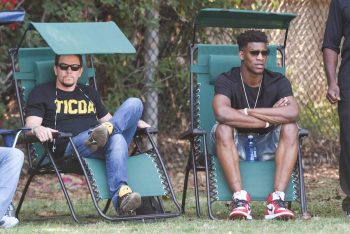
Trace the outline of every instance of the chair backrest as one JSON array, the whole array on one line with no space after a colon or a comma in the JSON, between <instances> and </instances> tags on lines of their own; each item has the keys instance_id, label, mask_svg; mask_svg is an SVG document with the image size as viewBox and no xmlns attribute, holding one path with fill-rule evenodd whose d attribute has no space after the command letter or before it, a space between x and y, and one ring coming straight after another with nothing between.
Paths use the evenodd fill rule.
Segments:
<instances>
[{"instance_id":1,"label":"chair backrest","mask_svg":"<svg viewBox=\"0 0 350 234\"><path fill-rule=\"evenodd\" d=\"M205 130L208 134L215 123L215 119L211 103L214 95L214 85L215 81L220 74L229 70L233 67L239 67L241 62L240 62L238 45L225 45L203 44L197 44L197 64L191 64L190 70L196 77L197 86L195 99L196 99L198 108L195 118L198 122L194 123L195 127ZM269 45L270 53L267 59L266 68L272 71L279 72L283 74L285 73L285 68L278 65L278 46L273 45ZM209 153L212 148L211 142L208 142Z\"/></svg>"},{"instance_id":2,"label":"chair backrest","mask_svg":"<svg viewBox=\"0 0 350 234\"><path fill-rule=\"evenodd\" d=\"M55 80L56 78L53 69L55 57L55 54L49 46L44 48L20 48L18 52L18 63L19 69L14 75L14 79L19 82L23 92L24 101L26 101L31 90L36 86L40 84ZM83 55L83 73L79 81L80 84L88 84L90 78L95 78L95 72L94 68L87 67L86 56Z\"/></svg>"}]
</instances>

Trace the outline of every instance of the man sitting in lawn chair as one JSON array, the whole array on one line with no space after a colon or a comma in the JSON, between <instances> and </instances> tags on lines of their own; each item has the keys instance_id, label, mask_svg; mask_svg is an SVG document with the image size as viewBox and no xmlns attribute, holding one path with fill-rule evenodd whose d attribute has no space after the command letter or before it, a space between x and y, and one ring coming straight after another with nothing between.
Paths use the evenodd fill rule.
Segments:
<instances>
[{"instance_id":1,"label":"man sitting in lawn chair","mask_svg":"<svg viewBox=\"0 0 350 234\"><path fill-rule=\"evenodd\" d=\"M242 186L240 171L239 160L245 160L247 156L245 151L248 135L253 135L255 139L257 156L261 160L270 160L275 158L276 168L273 192L267 198L267 205L265 215L265 219L273 219L277 218L286 219L295 217L293 212L285 208L285 192L297 158L298 142L298 127L296 123L299 112L298 106L292 92L291 84L282 74L269 71L265 69L266 60L269 53L266 34L260 31L249 30L239 35L238 40L241 67L235 67L219 76L215 84L215 96L213 102L213 108L217 122L212 131L212 137L215 142L217 155L224 172L226 180L233 194L233 209L229 215L231 219L241 218L252 219L251 212L251 201L249 193Z\"/></svg>"},{"instance_id":2,"label":"man sitting in lawn chair","mask_svg":"<svg viewBox=\"0 0 350 234\"><path fill-rule=\"evenodd\" d=\"M52 133L58 131L65 132L69 132L73 134L73 141L79 153L83 157L90 157L105 158L106 162L107 180L112 198L113 205L119 214L128 214L141 206L141 198L139 193L133 192L127 184L127 169L128 147L132 140L137 127L143 128L151 126L140 119L142 114L143 108L142 102L136 98L128 98L117 110L113 116L109 113L101 102L100 97L96 90L92 87L78 84L78 80L83 72L81 55L56 55L55 60L54 70L56 77L56 81L40 85L34 88L29 96L26 108L26 127L32 128L32 133L42 142L50 141L50 147L52 150L54 157L71 157L74 151L72 145L65 139L53 139Z\"/></svg>"}]
</instances>

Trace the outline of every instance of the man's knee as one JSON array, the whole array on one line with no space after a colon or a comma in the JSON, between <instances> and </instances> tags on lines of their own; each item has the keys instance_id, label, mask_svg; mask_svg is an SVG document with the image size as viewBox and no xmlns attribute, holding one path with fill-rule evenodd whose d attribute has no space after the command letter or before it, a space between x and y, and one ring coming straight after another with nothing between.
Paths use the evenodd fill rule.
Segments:
<instances>
[{"instance_id":1,"label":"man's knee","mask_svg":"<svg viewBox=\"0 0 350 234\"><path fill-rule=\"evenodd\" d=\"M225 145L234 143L233 142L233 131L232 127L229 126L224 124L218 124L215 131L215 136L218 143L221 143Z\"/></svg>"},{"instance_id":2,"label":"man's knee","mask_svg":"<svg viewBox=\"0 0 350 234\"><path fill-rule=\"evenodd\" d=\"M285 139L293 142L297 142L298 136L298 127L296 123L288 123L286 124L282 124L281 129L280 137L283 139Z\"/></svg>"},{"instance_id":3,"label":"man's knee","mask_svg":"<svg viewBox=\"0 0 350 234\"><path fill-rule=\"evenodd\" d=\"M129 98L124 102L129 106L129 107L138 112L141 112L142 114L143 109L143 105L141 100L139 98L131 97Z\"/></svg>"}]
</instances>

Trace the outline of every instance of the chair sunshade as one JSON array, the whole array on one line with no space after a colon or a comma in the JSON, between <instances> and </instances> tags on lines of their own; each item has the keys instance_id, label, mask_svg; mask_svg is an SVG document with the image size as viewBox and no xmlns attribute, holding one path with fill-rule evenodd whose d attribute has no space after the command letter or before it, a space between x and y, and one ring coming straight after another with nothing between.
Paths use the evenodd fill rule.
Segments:
<instances>
[{"instance_id":1,"label":"chair sunshade","mask_svg":"<svg viewBox=\"0 0 350 234\"><path fill-rule=\"evenodd\" d=\"M278 13L258 11L247 10L231 9L208 8L206 9L202 9L196 17L195 20L195 26L200 27L211 27L234 28L245 28L268 29L288 29L290 21L296 17L296 14L286 13Z\"/></svg>"},{"instance_id":2,"label":"chair sunshade","mask_svg":"<svg viewBox=\"0 0 350 234\"><path fill-rule=\"evenodd\" d=\"M52 49L57 54L102 54L125 53L135 53L135 49L126 37L114 22L95 22L73 23L37 23L31 22L28 29L35 29Z\"/></svg>"}]
</instances>

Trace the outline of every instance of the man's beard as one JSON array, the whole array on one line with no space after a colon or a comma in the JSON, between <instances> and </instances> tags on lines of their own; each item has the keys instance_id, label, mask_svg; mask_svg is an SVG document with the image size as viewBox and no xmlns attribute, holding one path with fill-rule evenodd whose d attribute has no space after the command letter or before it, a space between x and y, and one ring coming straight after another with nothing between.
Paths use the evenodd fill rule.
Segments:
<instances>
[{"instance_id":1,"label":"man's beard","mask_svg":"<svg viewBox=\"0 0 350 234\"><path fill-rule=\"evenodd\" d=\"M75 85L73 81L73 83L67 83L63 81L65 80L61 81L58 81L62 84L61 85L67 88L69 88Z\"/></svg>"},{"instance_id":2,"label":"man's beard","mask_svg":"<svg viewBox=\"0 0 350 234\"><path fill-rule=\"evenodd\" d=\"M69 84L65 83L62 83L63 86L68 88L74 86L74 83Z\"/></svg>"}]
</instances>

